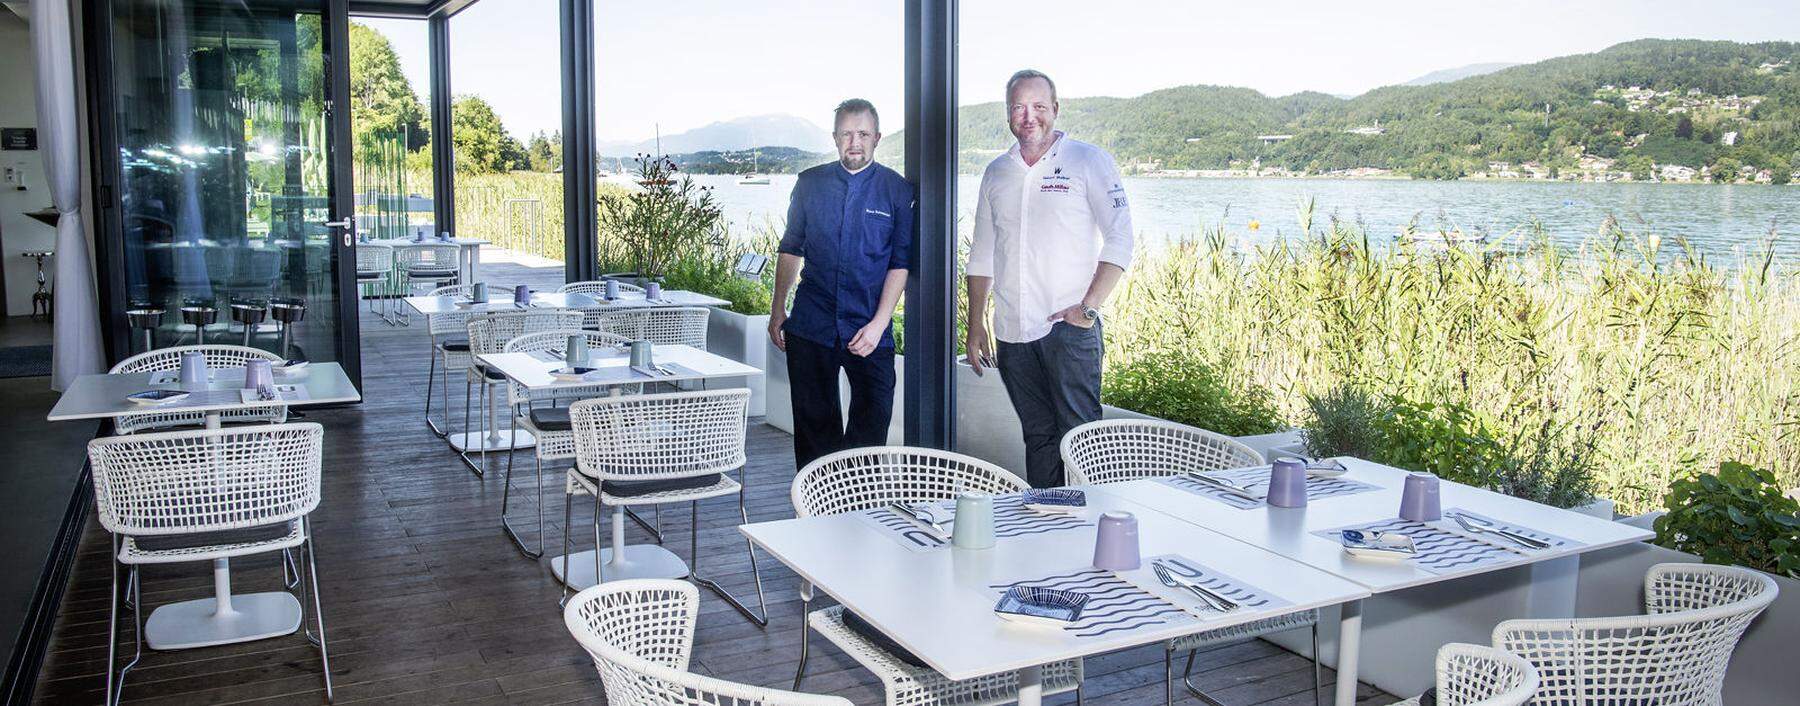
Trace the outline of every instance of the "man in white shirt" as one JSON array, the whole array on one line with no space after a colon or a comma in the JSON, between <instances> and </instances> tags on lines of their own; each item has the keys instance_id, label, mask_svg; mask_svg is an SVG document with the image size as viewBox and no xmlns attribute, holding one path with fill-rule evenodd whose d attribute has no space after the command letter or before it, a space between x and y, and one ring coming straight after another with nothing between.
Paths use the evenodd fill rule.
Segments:
<instances>
[{"instance_id":1,"label":"man in white shirt","mask_svg":"<svg viewBox=\"0 0 1800 706\"><path fill-rule=\"evenodd\" d=\"M965 271L970 310L965 348L975 372L996 366L1022 424L1027 454L1027 479L1033 487L1053 487L1064 483L1059 441L1072 427L1101 418L1100 391L1103 352L1100 310L1130 263L1134 243L1128 204L1114 159L1098 147L1068 138L1052 128L1059 109L1054 83L1040 71L1022 70L1007 82L1008 124L1017 144L986 167L980 187L971 252ZM985 313L990 292L996 301L992 336L999 341L997 352L991 344Z\"/></svg>"}]
</instances>

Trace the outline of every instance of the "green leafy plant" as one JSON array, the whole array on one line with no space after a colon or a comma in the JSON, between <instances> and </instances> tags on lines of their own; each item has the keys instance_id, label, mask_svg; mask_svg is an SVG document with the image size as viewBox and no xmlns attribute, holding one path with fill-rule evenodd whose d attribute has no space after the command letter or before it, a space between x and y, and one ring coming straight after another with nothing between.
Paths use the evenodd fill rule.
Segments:
<instances>
[{"instance_id":1,"label":"green leafy plant","mask_svg":"<svg viewBox=\"0 0 1800 706\"><path fill-rule=\"evenodd\" d=\"M1656 544L1697 555L1708 563L1737 565L1800 579L1800 502L1783 494L1772 471L1729 460L1720 464L1717 473L1695 472L1674 480L1664 500L1668 513L1655 520Z\"/></svg>"},{"instance_id":2,"label":"green leafy plant","mask_svg":"<svg viewBox=\"0 0 1800 706\"><path fill-rule=\"evenodd\" d=\"M689 179L675 177L678 168L670 158L640 154L637 182L644 188L625 194L602 194L599 199L601 217L627 249L641 277L654 279L665 276L676 262L703 252L708 244L721 238L724 221L721 210L714 202L710 188L696 185Z\"/></svg>"},{"instance_id":3,"label":"green leafy plant","mask_svg":"<svg viewBox=\"0 0 1800 706\"><path fill-rule=\"evenodd\" d=\"M1109 404L1150 415L1232 436L1263 434L1279 430L1284 426L1266 391L1256 388L1235 391L1216 368L1193 356L1173 354L1140 356L1108 370L1103 381L1102 397Z\"/></svg>"},{"instance_id":4,"label":"green leafy plant","mask_svg":"<svg viewBox=\"0 0 1800 706\"><path fill-rule=\"evenodd\" d=\"M1309 395L1306 399L1309 417L1303 430L1308 453L1315 456L1348 456L1371 459L1381 446L1374 429L1374 417L1379 411L1379 404L1366 391L1348 386L1340 386L1320 395Z\"/></svg>"}]
</instances>

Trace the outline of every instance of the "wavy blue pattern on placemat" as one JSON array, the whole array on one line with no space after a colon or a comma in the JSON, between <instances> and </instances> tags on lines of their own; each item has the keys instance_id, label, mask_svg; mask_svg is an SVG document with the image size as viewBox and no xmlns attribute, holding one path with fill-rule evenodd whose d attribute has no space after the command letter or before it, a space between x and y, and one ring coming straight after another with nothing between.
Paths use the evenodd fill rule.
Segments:
<instances>
[{"instance_id":1,"label":"wavy blue pattern on placemat","mask_svg":"<svg viewBox=\"0 0 1800 706\"><path fill-rule=\"evenodd\" d=\"M1490 542L1424 523L1394 518L1315 532L1319 536L1337 542L1343 529L1397 533L1411 536L1418 555L1406 560L1423 569L1437 574L1509 561L1531 554L1532 550L1504 545L1505 540ZM1445 522L1451 522L1449 516L1459 513L1491 522L1495 526L1548 542L1554 547L1575 544L1572 540L1529 528L1497 521L1485 516L1456 508L1444 510Z\"/></svg>"},{"instance_id":2,"label":"wavy blue pattern on placemat","mask_svg":"<svg viewBox=\"0 0 1800 706\"><path fill-rule=\"evenodd\" d=\"M989 585L999 596L1014 586L1022 585L1072 591L1088 595L1089 599L1080 619L1066 631L1080 637L1096 637L1183 621L1195 621L1194 617L1179 607L1124 580L1109 571L1088 568L1081 570L1036 579Z\"/></svg>"},{"instance_id":3,"label":"wavy blue pattern on placemat","mask_svg":"<svg viewBox=\"0 0 1800 706\"><path fill-rule=\"evenodd\" d=\"M1003 539L1091 527L1095 522L1082 514L1038 512L1025 507L1021 498L1016 495L995 497L995 537ZM861 511L858 515L903 545L914 550L928 550L948 546L950 541L935 536L915 523L884 507ZM954 518L954 501L931 504L933 515L942 521ZM954 524L945 524L946 529L952 528Z\"/></svg>"},{"instance_id":4,"label":"wavy blue pattern on placemat","mask_svg":"<svg viewBox=\"0 0 1800 706\"><path fill-rule=\"evenodd\" d=\"M1264 506L1264 500L1246 498L1211 486L1184 475L1158 477L1157 482L1240 509L1254 509ZM1307 485L1309 502L1323 499L1379 490L1377 486L1343 477L1333 478L1309 478ZM1261 466L1208 472L1205 475L1246 487L1253 493L1262 493L1267 484L1270 470L1268 466Z\"/></svg>"}]
</instances>

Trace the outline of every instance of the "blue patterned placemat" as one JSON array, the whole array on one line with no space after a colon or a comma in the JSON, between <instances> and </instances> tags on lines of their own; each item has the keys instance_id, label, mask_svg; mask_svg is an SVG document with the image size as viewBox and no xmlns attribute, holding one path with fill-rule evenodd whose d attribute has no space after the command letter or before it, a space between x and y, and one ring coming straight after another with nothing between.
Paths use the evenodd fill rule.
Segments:
<instances>
[{"instance_id":1,"label":"blue patterned placemat","mask_svg":"<svg viewBox=\"0 0 1800 706\"><path fill-rule=\"evenodd\" d=\"M1267 503L1263 500L1247 498L1212 486L1183 474L1157 478L1160 483L1240 509L1253 509L1262 507ZM1322 499L1378 490L1378 486L1340 476L1335 478L1307 478L1308 503ZM1269 466L1260 466L1207 472L1204 475L1247 488L1251 493L1266 496L1270 470Z\"/></svg>"},{"instance_id":2,"label":"blue patterned placemat","mask_svg":"<svg viewBox=\"0 0 1800 706\"><path fill-rule=\"evenodd\" d=\"M998 540L1089 527L1095 524L1085 511L1076 513L1057 513L1037 511L1025 507L1019 495L1007 495L994 497L995 533ZM915 522L885 507L860 511L855 515L904 546L915 551L928 551L950 546L948 536L941 539ZM948 533L954 526L954 500L930 504L928 509Z\"/></svg>"},{"instance_id":3,"label":"blue patterned placemat","mask_svg":"<svg viewBox=\"0 0 1800 706\"><path fill-rule=\"evenodd\" d=\"M1058 589L1086 594L1089 599L1081 617L1064 632L1079 637L1100 637L1135 631L1146 631L1176 624L1202 624L1209 618L1229 615L1204 608L1198 599L1182 598L1179 604L1113 572L1089 566L1037 578L988 585L996 599L1015 586ZM1289 605L1288 601L1179 555L1144 557L1141 569L1133 572L1135 580L1154 582L1151 566L1155 561L1163 561L1179 576L1226 596L1246 609L1263 610Z\"/></svg>"},{"instance_id":4,"label":"blue patterned placemat","mask_svg":"<svg viewBox=\"0 0 1800 706\"><path fill-rule=\"evenodd\" d=\"M1348 529L1403 534L1411 537L1418 555L1406 560L1424 571L1441 574L1498 563L1508 562L1546 550L1529 549L1499 537L1487 537L1468 532L1457 525L1450 515L1460 514L1490 523L1495 527L1550 543L1551 548L1576 545L1580 542L1458 508L1450 508L1443 511L1444 519L1428 523L1392 518L1318 531L1312 534L1340 544L1341 531Z\"/></svg>"}]
</instances>

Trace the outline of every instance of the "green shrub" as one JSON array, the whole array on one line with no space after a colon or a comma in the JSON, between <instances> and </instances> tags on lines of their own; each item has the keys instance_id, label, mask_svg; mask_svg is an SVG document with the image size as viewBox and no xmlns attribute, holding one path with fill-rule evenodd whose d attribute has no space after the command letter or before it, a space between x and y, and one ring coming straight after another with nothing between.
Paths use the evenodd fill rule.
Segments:
<instances>
[{"instance_id":1,"label":"green shrub","mask_svg":"<svg viewBox=\"0 0 1800 706\"><path fill-rule=\"evenodd\" d=\"M1107 370L1103 382L1102 398L1106 403L1134 411L1232 436L1260 434L1277 431L1284 427L1266 392L1254 387L1246 391L1232 390L1218 370L1193 356L1171 353L1164 355L1139 356Z\"/></svg>"},{"instance_id":2,"label":"green shrub","mask_svg":"<svg viewBox=\"0 0 1800 706\"><path fill-rule=\"evenodd\" d=\"M1344 386L1306 399L1310 416L1304 425L1309 453L1320 456L1352 456L1414 471L1432 473L1444 479L1500 492L1511 496L1564 508L1585 504L1593 499L1596 469L1591 433L1548 424L1527 425L1510 437L1496 431L1516 426L1490 420L1462 405L1416 402L1393 396L1378 398L1359 388Z\"/></svg>"},{"instance_id":3,"label":"green shrub","mask_svg":"<svg viewBox=\"0 0 1800 706\"><path fill-rule=\"evenodd\" d=\"M1674 480L1664 500L1668 513L1655 521L1656 544L1694 554L1711 564L1733 564L1800 579L1800 502L1783 494L1772 471L1736 462L1721 462L1717 473L1694 472Z\"/></svg>"}]
</instances>

